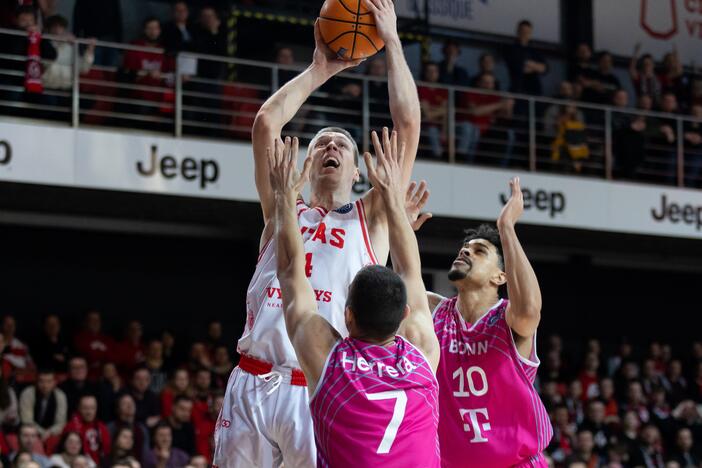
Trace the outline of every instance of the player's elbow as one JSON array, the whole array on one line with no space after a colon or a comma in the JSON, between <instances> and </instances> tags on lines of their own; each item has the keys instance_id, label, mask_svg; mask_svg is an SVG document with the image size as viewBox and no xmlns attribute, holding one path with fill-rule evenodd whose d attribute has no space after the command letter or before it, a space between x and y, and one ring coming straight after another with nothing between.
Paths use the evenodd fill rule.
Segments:
<instances>
[{"instance_id":1,"label":"player's elbow","mask_svg":"<svg viewBox=\"0 0 702 468\"><path fill-rule=\"evenodd\" d=\"M270 110L266 109L265 105L257 112L252 128L252 135L254 138L258 135L269 135L275 131L276 125L274 119L271 114Z\"/></svg>"},{"instance_id":2,"label":"player's elbow","mask_svg":"<svg viewBox=\"0 0 702 468\"><path fill-rule=\"evenodd\" d=\"M393 126L398 129L398 131L406 133L415 131L419 131L421 123L421 108L418 102L416 106L412 106L412 109L404 112L399 113L399 115L393 116Z\"/></svg>"}]
</instances>

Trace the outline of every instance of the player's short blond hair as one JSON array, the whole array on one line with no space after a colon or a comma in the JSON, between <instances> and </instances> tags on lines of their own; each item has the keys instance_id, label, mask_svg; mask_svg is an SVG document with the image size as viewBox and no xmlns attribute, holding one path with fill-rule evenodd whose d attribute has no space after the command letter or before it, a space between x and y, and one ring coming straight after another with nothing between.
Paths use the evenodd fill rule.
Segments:
<instances>
[{"instance_id":1,"label":"player's short blond hair","mask_svg":"<svg viewBox=\"0 0 702 468\"><path fill-rule=\"evenodd\" d=\"M311 149L315 141L324 133L334 132L335 133L340 133L349 139L352 144L354 155L354 161L356 166L360 165L359 164L359 150L356 142L350 133L346 130L340 127L326 127L319 130L315 135L310 142L309 148Z\"/></svg>"}]
</instances>

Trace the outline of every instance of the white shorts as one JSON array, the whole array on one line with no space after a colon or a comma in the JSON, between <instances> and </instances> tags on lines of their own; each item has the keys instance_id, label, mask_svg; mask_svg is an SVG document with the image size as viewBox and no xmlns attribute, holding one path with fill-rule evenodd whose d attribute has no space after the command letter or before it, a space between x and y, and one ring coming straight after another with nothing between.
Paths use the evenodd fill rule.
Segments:
<instances>
[{"instance_id":1,"label":"white shorts","mask_svg":"<svg viewBox=\"0 0 702 468\"><path fill-rule=\"evenodd\" d=\"M312 422L310 413L307 387L290 385L290 373L283 371L279 375L255 376L236 367L230 375L221 412L219 416L214 436L215 446L213 465L219 468L278 468L284 463L285 468L312 468L316 466L316 452Z\"/></svg>"}]
</instances>

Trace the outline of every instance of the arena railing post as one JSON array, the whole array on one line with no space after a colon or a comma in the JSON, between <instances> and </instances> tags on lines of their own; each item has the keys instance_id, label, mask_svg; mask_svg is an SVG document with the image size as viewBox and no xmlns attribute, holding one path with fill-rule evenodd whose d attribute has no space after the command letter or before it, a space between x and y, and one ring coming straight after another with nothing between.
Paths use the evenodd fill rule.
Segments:
<instances>
[{"instance_id":1,"label":"arena railing post","mask_svg":"<svg viewBox=\"0 0 702 468\"><path fill-rule=\"evenodd\" d=\"M71 109L72 127L76 129L79 125L80 98L79 94L80 58L79 54L80 52L80 45L78 41L74 40L72 45L73 47L73 60L72 67L73 71L72 90L72 104Z\"/></svg>"},{"instance_id":2,"label":"arena railing post","mask_svg":"<svg viewBox=\"0 0 702 468\"><path fill-rule=\"evenodd\" d=\"M456 142L455 111L456 111L455 104L455 89L451 86L448 90L448 159L451 164L455 163Z\"/></svg>"},{"instance_id":3,"label":"arena railing post","mask_svg":"<svg viewBox=\"0 0 702 468\"><path fill-rule=\"evenodd\" d=\"M605 176L607 180L611 180L613 176L613 167L612 124L612 116L611 111L609 108L605 110Z\"/></svg>"},{"instance_id":4,"label":"arena railing post","mask_svg":"<svg viewBox=\"0 0 702 468\"><path fill-rule=\"evenodd\" d=\"M363 77L362 84L362 128L363 138L362 142L363 152L366 152L370 150L370 116L369 93L369 85L367 77Z\"/></svg>"},{"instance_id":5,"label":"arena railing post","mask_svg":"<svg viewBox=\"0 0 702 468\"><path fill-rule=\"evenodd\" d=\"M529 144L529 171L536 171L536 123L535 100L532 98L528 98L528 112Z\"/></svg>"},{"instance_id":6,"label":"arena railing post","mask_svg":"<svg viewBox=\"0 0 702 468\"><path fill-rule=\"evenodd\" d=\"M183 103L182 88L183 84L182 75L179 67L180 63L180 53L176 53L175 74L175 88L176 93L175 106L175 137L182 137L182 107Z\"/></svg>"},{"instance_id":7,"label":"arena railing post","mask_svg":"<svg viewBox=\"0 0 702 468\"><path fill-rule=\"evenodd\" d=\"M676 117L676 129L677 151L677 187L684 187L684 144L683 121L678 117Z\"/></svg>"}]
</instances>

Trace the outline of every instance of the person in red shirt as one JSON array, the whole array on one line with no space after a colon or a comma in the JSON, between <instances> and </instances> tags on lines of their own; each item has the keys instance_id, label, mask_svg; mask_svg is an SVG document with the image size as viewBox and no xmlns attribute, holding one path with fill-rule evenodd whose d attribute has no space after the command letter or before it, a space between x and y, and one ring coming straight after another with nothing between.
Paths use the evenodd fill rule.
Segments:
<instances>
[{"instance_id":1,"label":"person in red shirt","mask_svg":"<svg viewBox=\"0 0 702 468\"><path fill-rule=\"evenodd\" d=\"M441 158L444 151L442 141L445 141L448 95L448 89L423 85L418 87L418 93L422 114L422 131L427 137L431 147L432 155L436 158ZM432 62L425 62L423 68L423 73L422 80L427 83L438 83L440 75L439 64Z\"/></svg>"},{"instance_id":2,"label":"person in red shirt","mask_svg":"<svg viewBox=\"0 0 702 468\"><path fill-rule=\"evenodd\" d=\"M470 162L474 162L476 149L481 136L487 132L495 121L500 117L507 119L511 118L514 106L514 100L510 98L505 99L497 95L469 92L458 94L458 110L456 114L456 124L457 134L456 151L458 156ZM478 80L479 88L488 91L495 89L495 76L489 73L483 73ZM506 152L509 157L511 151L511 147L514 141L514 133L512 129L507 135L508 145Z\"/></svg>"},{"instance_id":3,"label":"person in red shirt","mask_svg":"<svg viewBox=\"0 0 702 468\"><path fill-rule=\"evenodd\" d=\"M581 400L586 401L599 396L598 376L599 360L597 354L591 352L586 355L583 369L579 376L583 391Z\"/></svg>"},{"instance_id":4,"label":"person in red shirt","mask_svg":"<svg viewBox=\"0 0 702 468\"><path fill-rule=\"evenodd\" d=\"M90 380L96 380L100 377L104 363L112 361L115 354L116 348L114 341L112 338L102 333L102 327L101 316L98 311L92 310L86 315L84 323L83 330L77 333L74 338L74 347L78 354L85 357L88 364L89 372L88 376Z\"/></svg>"},{"instance_id":5,"label":"person in red shirt","mask_svg":"<svg viewBox=\"0 0 702 468\"><path fill-rule=\"evenodd\" d=\"M173 403L176 397L181 396L193 397L194 393L190 383L190 375L186 369L178 369L174 372L171 380L161 393L161 413L163 420L169 417L172 411Z\"/></svg>"},{"instance_id":6,"label":"person in red shirt","mask_svg":"<svg viewBox=\"0 0 702 468\"><path fill-rule=\"evenodd\" d=\"M118 344L119 354L119 362L122 372L126 375L131 374L135 368L145 360L145 348L142 339L143 334L142 325L138 320L130 320L127 325L125 333L125 339Z\"/></svg>"},{"instance_id":7,"label":"person in red shirt","mask_svg":"<svg viewBox=\"0 0 702 468\"><path fill-rule=\"evenodd\" d=\"M211 461L211 455L214 450L214 432L219 413L223 404L224 398L224 394L218 393L212 399L208 412L193 420L195 435L195 443L196 453L207 458L208 462Z\"/></svg>"},{"instance_id":8,"label":"person in red shirt","mask_svg":"<svg viewBox=\"0 0 702 468\"><path fill-rule=\"evenodd\" d=\"M194 378L194 393L195 391L192 415L193 422L206 418L206 415L210 408L212 401L211 383L212 381L210 369L203 368L196 371Z\"/></svg>"},{"instance_id":9,"label":"person in red shirt","mask_svg":"<svg viewBox=\"0 0 702 468\"><path fill-rule=\"evenodd\" d=\"M111 442L109 432L105 424L97 419L97 399L91 395L84 395L80 400L77 412L65 426L63 432L78 432L81 436L85 455L91 457L96 464L100 465L103 459L109 455Z\"/></svg>"}]
</instances>

